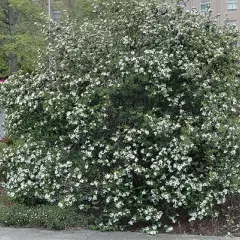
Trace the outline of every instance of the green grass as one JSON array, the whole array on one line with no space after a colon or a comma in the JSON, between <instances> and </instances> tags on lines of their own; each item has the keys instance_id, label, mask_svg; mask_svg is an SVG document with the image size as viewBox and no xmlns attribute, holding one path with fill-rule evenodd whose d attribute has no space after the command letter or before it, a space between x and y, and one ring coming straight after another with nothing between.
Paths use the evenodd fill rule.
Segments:
<instances>
[{"instance_id":1,"label":"green grass","mask_svg":"<svg viewBox=\"0 0 240 240\"><path fill-rule=\"evenodd\" d=\"M31 206L27 206L23 204L16 203L10 198L4 195L0 195L0 225L8 226L29 227L40 227L50 229L57 229L55 230L67 229L77 227L82 227L87 225L87 217L82 214L80 214L78 210L73 208L66 208L62 209L55 205L45 205Z\"/></svg>"}]
</instances>

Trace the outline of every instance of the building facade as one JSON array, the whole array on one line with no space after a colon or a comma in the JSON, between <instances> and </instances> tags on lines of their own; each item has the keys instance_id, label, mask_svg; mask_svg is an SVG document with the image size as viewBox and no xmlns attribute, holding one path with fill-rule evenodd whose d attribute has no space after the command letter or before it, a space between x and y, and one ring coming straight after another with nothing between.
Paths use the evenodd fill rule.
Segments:
<instances>
[{"instance_id":1,"label":"building facade","mask_svg":"<svg viewBox=\"0 0 240 240\"><path fill-rule=\"evenodd\" d=\"M188 0L186 4L186 9L190 9L194 7L201 13L204 14L209 8L213 10L213 15L218 15L219 13L219 18L218 20L220 25L224 24L224 22L227 19L228 24L232 24L236 25L240 30L240 0Z\"/></svg>"}]
</instances>

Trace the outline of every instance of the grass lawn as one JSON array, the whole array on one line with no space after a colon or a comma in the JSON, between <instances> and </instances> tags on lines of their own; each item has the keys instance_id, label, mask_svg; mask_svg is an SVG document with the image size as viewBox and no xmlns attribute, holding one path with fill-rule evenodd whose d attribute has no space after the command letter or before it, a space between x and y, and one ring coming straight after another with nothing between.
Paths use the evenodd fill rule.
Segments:
<instances>
[{"instance_id":1,"label":"grass lawn","mask_svg":"<svg viewBox=\"0 0 240 240\"><path fill-rule=\"evenodd\" d=\"M45 205L29 206L21 204L15 202L9 197L4 194L0 194L0 225L6 226L25 227L39 227L43 228L60 230L64 229L68 229L78 227L83 227L87 225L87 217L81 214L74 208L69 208L61 209L55 205Z\"/></svg>"}]
</instances>

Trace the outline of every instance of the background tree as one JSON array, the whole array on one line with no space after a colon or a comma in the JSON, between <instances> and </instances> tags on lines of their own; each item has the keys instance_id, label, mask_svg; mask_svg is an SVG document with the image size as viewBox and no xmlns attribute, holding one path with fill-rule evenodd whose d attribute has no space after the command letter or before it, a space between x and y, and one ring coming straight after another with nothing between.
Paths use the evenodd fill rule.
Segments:
<instances>
[{"instance_id":1,"label":"background tree","mask_svg":"<svg viewBox=\"0 0 240 240\"><path fill-rule=\"evenodd\" d=\"M47 11L47 2L44 0L35 1L27 0L2 0L0 3L0 28L1 32L0 39L0 76L4 77L20 69L27 72L33 71L36 66L36 59L38 49L43 50L45 45L40 25L36 25L35 23L44 23L40 15L43 11L46 15ZM81 24L85 18L95 18L96 14L92 10L92 5L93 1L89 0L63 0L61 1L52 1L51 9L52 11L52 17L54 20L54 11L58 10L59 11L66 10L72 19L76 19ZM63 19L65 17L61 14Z\"/></svg>"},{"instance_id":2,"label":"background tree","mask_svg":"<svg viewBox=\"0 0 240 240\"><path fill-rule=\"evenodd\" d=\"M42 10L41 5L35 3L28 0L3 0L0 4L0 20L1 36L0 61L1 65L0 72L1 75L9 75L19 69L21 69L28 72L33 70L35 67L36 61L35 57L39 48L42 48L43 44L43 40L41 32L39 27L34 23L36 22L40 23L41 21L40 14Z\"/></svg>"}]
</instances>

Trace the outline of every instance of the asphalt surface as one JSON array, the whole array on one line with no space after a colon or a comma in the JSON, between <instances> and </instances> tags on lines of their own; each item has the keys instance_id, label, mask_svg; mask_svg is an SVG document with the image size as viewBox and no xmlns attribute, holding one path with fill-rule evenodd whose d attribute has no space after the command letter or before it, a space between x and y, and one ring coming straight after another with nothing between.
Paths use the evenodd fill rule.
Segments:
<instances>
[{"instance_id":1,"label":"asphalt surface","mask_svg":"<svg viewBox=\"0 0 240 240\"><path fill-rule=\"evenodd\" d=\"M163 234L155 236L146 235L146 234L127 232L100 232L83 229L71 231L53 231L45 230L30 228L16 228L0 227L0 240L229 240L233 239L236 240L240 240L240 238L216 237L204 237L200 236L180 235Z\"/></svg>"}]
</instances>

